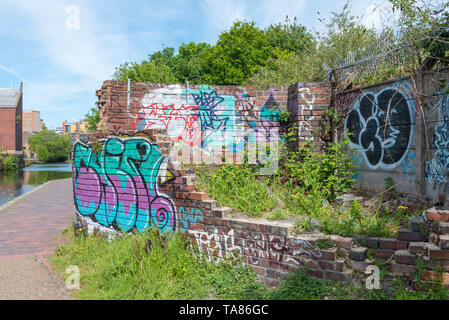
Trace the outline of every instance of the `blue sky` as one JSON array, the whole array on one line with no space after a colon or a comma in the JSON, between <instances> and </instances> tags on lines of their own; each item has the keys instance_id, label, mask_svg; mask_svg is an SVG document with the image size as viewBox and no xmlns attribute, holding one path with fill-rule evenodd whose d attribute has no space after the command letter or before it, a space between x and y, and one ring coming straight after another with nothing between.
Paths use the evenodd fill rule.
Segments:
<instances>
[{"instance_id":1,"label":"blue sky","mask_svg":"<svg viewBox=\"0 0 449 320\"><path fill-rule=\"evenodd\" d=\"M310 29L323 30L318 18L329 18L330 11L339 11L347 0L258 0L193 0L139 1L93 0L89 1L73 0L36 1L26 0L0 0L0 87L19 87L21 80L24 84L24 110L41 110L41 117L48 127L61 126L61 121L76 121L81 119L96 102L95 90L100 89L103 81L111 78L115 68L126 61L142 61L150 53L166 46L178 47L182 42L208 42L213 44L221 31L229 28L236 19L255 21L258 26L265 27L272 23L284 22L286 14L290 17L296 16L299 22ZM352 13L361 16L361 23L378 26L378 16L374 7L385 7L386 0L351 0ZM79 28L70 28L71 16L70 5L79 9Z\"/></svg>"}]
</instances>

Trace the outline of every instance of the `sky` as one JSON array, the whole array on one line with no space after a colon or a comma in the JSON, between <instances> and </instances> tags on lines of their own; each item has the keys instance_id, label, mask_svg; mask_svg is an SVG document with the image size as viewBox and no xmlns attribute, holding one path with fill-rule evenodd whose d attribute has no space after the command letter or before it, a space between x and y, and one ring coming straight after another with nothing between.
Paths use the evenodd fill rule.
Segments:
<instances>
[{"instance_id":1,"label":"sky","mask_svg":"<svg viewBox=\"0 0 449 320\"><path fill-rule=\"evenodd\" d=\"M100 89L103 81L111 79L116 67L128 61L142 62L151 53L167 46L176 48L183 42L202 42L215 43L221 31L228 30L235 20L255 21L257 26L264 28L271 24L284 22L286 15L297 18L297 22L313 30L324 30L319 18L329 19L331 12L339 12L347 0L155 0L94 0L38 0L0 0L0 88L19 87L22 81L24 88L23 110L38 110L48 128L61 127L62 121L79 121L96 103L95 91ZM350 4L352 14L359 16L361 23L369 26L380 27L379 8L387 8L387 0L351 0Z\"/></svg>"}]
</instances>

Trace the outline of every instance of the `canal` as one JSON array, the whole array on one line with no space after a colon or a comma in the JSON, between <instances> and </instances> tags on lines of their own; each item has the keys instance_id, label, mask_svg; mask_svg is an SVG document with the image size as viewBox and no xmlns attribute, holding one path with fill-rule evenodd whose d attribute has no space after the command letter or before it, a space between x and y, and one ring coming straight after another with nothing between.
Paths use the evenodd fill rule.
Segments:
<instances>
[{"instance_id":1,"label":"canal","mask_svg":"<svg viewBox=\"0 0 449 320\"><path fill-rule=\"evenodd\" d=\"M32 190L45 182L58 179L69 178L72 176L71 169L71 163L57 163L55 164L33 164L27 167L17 171L4 172L0 172L0 206L11 200Z\"/></svg>"}]
</instances>

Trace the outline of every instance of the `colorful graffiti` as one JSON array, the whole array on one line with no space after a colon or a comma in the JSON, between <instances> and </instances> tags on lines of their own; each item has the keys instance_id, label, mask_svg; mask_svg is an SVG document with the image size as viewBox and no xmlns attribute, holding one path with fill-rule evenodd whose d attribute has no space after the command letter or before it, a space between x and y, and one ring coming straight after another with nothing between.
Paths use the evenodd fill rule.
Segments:
<instances>
[{"instance_id":1,"label":"colorful graffiti","mask_svg":"<svg viewBox=\"0 0 449 320\"><path fill-rule=\"evenodd\" d=\"M345 120L345 129L349 137L351 147L357 147L359 152L363 155L366 165L371 169L381 168L388 169L394 168L403 162L408 155L412 140L414 125L414 116L415 108L408 93L401 84L395 86L384 88L379 93L366 92L355 102L351 110L349 111Z\"/></svg>"},{"instance_id":2,"label":"colorful graffiti","mask_svg":"<svg viewBox=\"0 0 449 320\"><path fill-rule=\"evenodd\" d=\"M77 211L83 216L87 216L101 225L124 231L135 229L142 232L153 226L162 232L175 230L176 224L176 208L172 200L159 190L159 186L170 180L172 175L168 169L166 158L162 156L158 146L150 142L147 138L137 136L124 138L116 137L109 137L100 141L100 147L101 151L95 152L92 145L77 141L73 148L73 178L74 200Z\"/></svg>"},{"instance_id":3,"label":"colorful graffiti","mask_svg":"<svg viewBox=\"0 0 449 320\"><path fill-rule=\"evenodd\" d=\"M434 145L436 149L435 155L437 159L432 159L430 162L426 160L426 176L430 181L431 183L440 184L447 183L446 171L449 170L449 94L446 93L446 90L442 90L437 92L440 96L438 103L439 109L439 124L435 126L435 132Z\"/></svg>"},{"instance_id":4,"label":"colorful graffiti","mask_svg":"<svg viewBox=\"0 0 449 320\"><path fill-rule=\"evenodd\" d=\"M270 138L270 129L279 128L279 121L281 113L280 106L274 95L274 91L270 89L265 103L260 108L256 105L244 90L234 89L232 95L225 95L221 96L214 90L208 86L200 86L196 89L186 89L179 85L171 85L166 87L153 90L147 93L141 101L141 108L138 112L134 124L134 130L154 129L158 128L165 129L171 141L181 141L191 146L197 146L206 151L212 150L215 146L224 147L235 152L243 150L245 142L267 142Z\"/></svg>"}]
</instances>

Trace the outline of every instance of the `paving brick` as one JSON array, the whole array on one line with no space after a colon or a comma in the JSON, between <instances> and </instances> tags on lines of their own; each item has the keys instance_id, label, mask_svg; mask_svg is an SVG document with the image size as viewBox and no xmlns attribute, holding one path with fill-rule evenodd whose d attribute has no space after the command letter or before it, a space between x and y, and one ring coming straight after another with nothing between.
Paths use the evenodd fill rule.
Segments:
<instances>
[{"instance_id":1,"label":"paving brick","mask_svg":"<svg viewBox=\"0 0 449 320\"><path fill-rule=\"evenodd\" d=\"M0 215L0 256L4 256L20 254L31 254L41 252L51 252L57 248L58 242L58 236L63 229L69 226L73 218L73 190L72 179L62 179L48 182L47 184L28 194L20 200L1 210Z\"/></svg>"}]
</instances>

